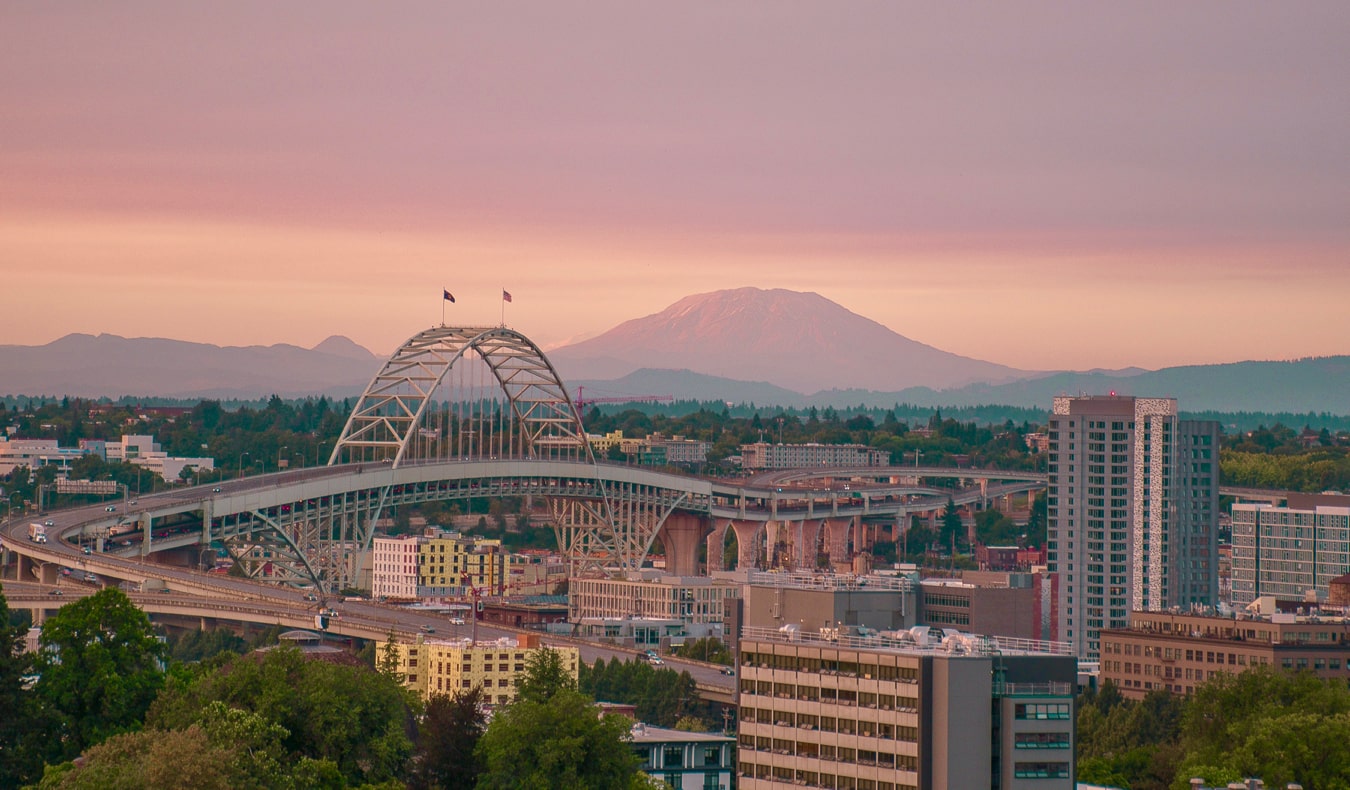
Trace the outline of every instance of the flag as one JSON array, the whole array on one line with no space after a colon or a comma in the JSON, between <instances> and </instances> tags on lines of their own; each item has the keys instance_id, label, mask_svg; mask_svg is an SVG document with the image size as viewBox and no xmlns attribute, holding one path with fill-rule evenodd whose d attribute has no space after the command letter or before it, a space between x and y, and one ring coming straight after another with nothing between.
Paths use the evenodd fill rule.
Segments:
<instances>
[{"instance_id":1,"label":"flag","mask_svg":"<svg viewBox=\"0 0 1350 790\"><path fill-rule=\"evenodd\" d=\"M504 302L512 302L512 296L507 290L503 290L502 294L502 298Z\"/></svg>"},{"instance_id":2,"label":"flag","mask_svg":"<svg viewBox=\"0 0 1350 790\"><path fill-rule=\"evenodd\" d=\"M455 299L453 295L447 290L443 290L443 300L455 303Z\"/></svg>"}]
</instances>

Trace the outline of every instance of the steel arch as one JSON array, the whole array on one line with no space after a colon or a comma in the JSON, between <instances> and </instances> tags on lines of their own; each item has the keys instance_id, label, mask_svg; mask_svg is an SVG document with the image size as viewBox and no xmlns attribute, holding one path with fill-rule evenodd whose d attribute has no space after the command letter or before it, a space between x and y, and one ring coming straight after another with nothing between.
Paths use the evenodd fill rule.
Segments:
<instances>
[{"instance_id":1,"label":"steel arch","mask_svg":"<svg viewBox=\"0 0 1350 790\"><path fill-rule=\"evenodd\" d=\"M329 465L338 464L344 452L368 448L397 467L407 459L408 448L425 414L434 392L454 366L468 351L475 351L484 359L508 400L513 416L521 427L523 449L532 450L547 444L551 450L570 450L594 464L594 457L578 414L552 364L532 341L516 331L503 327L476 327L462 328L439 326L420 332L404 343L384 364L358 400L330 456Z\"/></svg>"}]
</instances>

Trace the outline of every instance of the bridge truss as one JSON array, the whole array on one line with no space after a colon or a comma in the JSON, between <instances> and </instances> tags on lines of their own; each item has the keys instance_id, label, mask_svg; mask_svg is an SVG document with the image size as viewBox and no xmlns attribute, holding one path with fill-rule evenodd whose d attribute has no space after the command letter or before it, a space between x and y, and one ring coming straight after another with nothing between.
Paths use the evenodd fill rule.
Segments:
<instances>
[{"instance_id":1,"label":"bridge truss","mask_svg":"<svg viewBox=\"0 0 1350 790\"><path fill-rule=\"evenodd\" d=\"M329 458L329 466L354 466L358 473L464 461L565 461L584 465L589 471L582 485L574 478L566 491L538 491L572 574L592 574L614 566L625 570L641 567L666 517L684 501L685 494L601 477L577 409L556 371L541 350L524 335L505 327L437 327L416 333L386 360L356 403ZM315 583L331 591L355 586L377 522L395 507L415 501L415 494L386 485L356 495L293 503L284 513L270 507L237 514L213 524L214 533L248 575L295 583ZM434 486L422 492L429 499L463 496L465 491L437 491ZM531 491L493 492L484 487L480 496L523 494L530 502Z\"/></svg>"}]
</instances>

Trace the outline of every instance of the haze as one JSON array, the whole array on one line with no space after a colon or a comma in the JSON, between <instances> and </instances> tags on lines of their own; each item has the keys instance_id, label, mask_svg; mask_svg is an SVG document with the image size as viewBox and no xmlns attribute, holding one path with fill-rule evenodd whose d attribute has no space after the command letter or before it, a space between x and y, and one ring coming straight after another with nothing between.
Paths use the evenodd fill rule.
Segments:
<instances>
[{"instance_id":1,"label":"haze","mask_svg":"<svg viewBox=\"0 0 1350 790\"><path fill-rule=\"evenodd\" d=\"M237 344L313 343L341 333L380 353L441 318L443 286L457 295L446 321L474 325L502 321L500 289L513 292L504 319L545 346L593 335L694 293L747 285L817 292L910 338L967 356L1032 370L1166 365L1348 353L1350 272L1350 4L1338 3L1045 4L749 3L70 3L9 3L0 17L0 261L7 299L0 317L0 343L39 344L76 330Z\"/></svg>"}]
</instances>

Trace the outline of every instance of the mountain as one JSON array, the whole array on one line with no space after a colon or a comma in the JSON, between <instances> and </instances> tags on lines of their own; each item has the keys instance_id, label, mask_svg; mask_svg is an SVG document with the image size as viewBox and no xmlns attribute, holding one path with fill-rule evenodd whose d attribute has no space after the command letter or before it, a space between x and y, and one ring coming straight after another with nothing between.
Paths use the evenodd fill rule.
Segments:
<instances>
[{"instance_id":1,"label":"mountain","mask_svg":"<svg viewBox=\"0 0 1350 790\"><path fill-rule=\"evenodd\" d=\"M679 399L796 407L887 408L896 404L938 408L998 405L1048 411L1055 395L1118 393L1122 395L1175 397L1182 412L1246 412L1350 415L1350 355L1289 361L1257 361L1197 366L1186 366L1139 372L1065 372L1000 385L978 384L945 390L919 387L895 391L876 391L861 389L829 389L805 396L766 383L740 381L681 371L643 369L617 380L582 381L588 393L667 394Z\"/></svg>"},{"instance_id":2,"label":"mountain","mask_svg":"<svg viewBox=\"0 0 1350 790\"><path fill-rule=\"evenodd\" d=\"M159 338L128 338L107 334L71 334L41 346L0 345L0 394L26 395L117 396L123 395L192 398L255 398L275 394L289 398L321 393L339 396L360 395L383 360L344 337L332 336L310 350L284 343L270 346L227 347Z\"/></svg>"},{"instance_id":3,"label":"mountain","mask_svg":"<svg viewBox=\"0 0 1350 790\"><path fill-rule=\"evenodd\" d=\"M952 354L905 337L872 320L864 318L819 295L779 289L740 288L688 296L656 314L626 322L594 338L551 351L548 356L565 380L614 379L644 368L686 370L743 381L762 381L800 393L812 393L830 387L893 391L918 386L945 389L978 382L1007 382L1039 374Z\"/></svg>"}]
</instances>

